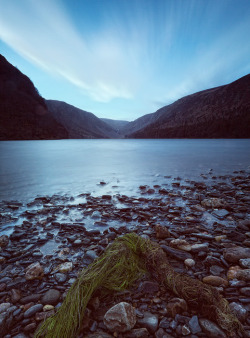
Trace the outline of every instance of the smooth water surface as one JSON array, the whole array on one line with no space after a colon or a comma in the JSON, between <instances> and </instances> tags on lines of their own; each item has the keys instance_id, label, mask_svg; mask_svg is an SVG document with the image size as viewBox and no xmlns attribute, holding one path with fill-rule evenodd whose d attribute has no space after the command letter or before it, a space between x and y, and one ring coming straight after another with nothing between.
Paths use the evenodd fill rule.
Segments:
<instances>
[{"instance_id":1,"label":"smooth water surface","mask_svg":"<svg viewBox=\"0 0 250 338\"><path fill-rule=\"evenodd\" d=\"M250 166L250 139L241 140L223 139L216 140L212 139L195 140L185 139L166 139L164 140L62 140L30 141L0 141L0 200L15 200L26 201L37 196L50 195L57 193L68 193L75 196L79 193L90 192L94 194L101 194L111 192L115 189L121 193L133 193L140 184L163 184L166 176L194 179L199 179L201 174L207 174L209 169L213 169L216 176L231 173L235 170L247 170ZM106 186L99 185L100 181L106 181Z\"/></svg>"}]
</instances>

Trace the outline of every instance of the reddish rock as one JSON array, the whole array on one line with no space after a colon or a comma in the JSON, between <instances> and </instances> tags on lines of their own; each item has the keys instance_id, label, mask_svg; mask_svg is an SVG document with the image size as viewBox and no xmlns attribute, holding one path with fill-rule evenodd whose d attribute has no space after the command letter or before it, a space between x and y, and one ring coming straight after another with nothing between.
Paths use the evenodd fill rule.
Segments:
<instances>
[{"instance_id":1,"label":"reddish rock","mask_svg":"<svg viewBox=\"0 0 250 338\"><path fill-rule=\"evenodd\" d=\"M217 276L209 275L211 276L207 276L203 278L203 282L210 285L215 286L221 286L225 287L228 286L228 281L223 278L222 278L218 276Z\"/></svg>"},{"instance_id":2,"label":"reddish rock","mask_svg":"<svg viewBox=\"0 0 250 338\"><path fill-rule=\"evenodd\" d=\"M136 322L136 316L135 309L129 304L125 302L122 302L117 304L107 311L104 317L104 323L108 329L112 332L125 332L131 330L134 326Z\"/></svg>"}]
</instances>

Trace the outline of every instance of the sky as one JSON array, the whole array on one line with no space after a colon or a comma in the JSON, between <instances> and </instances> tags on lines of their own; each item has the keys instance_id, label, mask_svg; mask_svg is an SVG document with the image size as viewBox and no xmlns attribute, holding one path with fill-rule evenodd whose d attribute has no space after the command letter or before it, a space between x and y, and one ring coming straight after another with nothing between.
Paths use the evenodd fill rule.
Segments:
<instances>
[{"instance_id":1,"label":"sky","mask_svg":"<svg viewBox=\"0 0 250 338\"><path fill-rule=\"evenodd\" d=\"M171 103L184 96L202 90L226 84L250 73L250 0L0 0L0 53L12 64L30 78L41 95L46 99L61 100L92 113L101 118L132 121L143 115L154 112L161 107Z\"/></svg>"}]
</instances>

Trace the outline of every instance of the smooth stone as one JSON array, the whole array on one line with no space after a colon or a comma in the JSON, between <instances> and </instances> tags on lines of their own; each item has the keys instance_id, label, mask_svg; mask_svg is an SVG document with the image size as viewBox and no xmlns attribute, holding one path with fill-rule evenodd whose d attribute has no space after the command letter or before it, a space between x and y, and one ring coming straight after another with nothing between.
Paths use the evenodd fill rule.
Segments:
<instances>
[{"instance_id":1,"label":"smooth stone","mask_svg":"<svg viewBox=\"0 0 250 338\"><path fill-rule=\"evenodd\" d=\"M203 282L210 285L215 286L224 286L224 287L228 286L228 281L223 278L222 278L218 276L217 276L209 275L211 276L207 276L203 278Z\"/></svg>"},{"instance_id":2,"label":"smooth stone","mask_svg":"<svg viewBox=\"0 0 250 338\"><path fill-rule=\"evenodd\" d=\"M187 252L176 249L170 247L165 245L161 245L161 247L166 253L175 258L179 260L184 261L186 259L191 259L193 258L191 254Z\"/></svg>"},{"instance_id":3,"label":"smooth stone","mask_svg":"<svg viewBox=\"0 0 250 338\"><path fill-rule=\"evenodd\" d=\"M32 302L37 302L42 296L42 294L32 294L30 295L29 295L25 297L24 297L20 300L21 304L26 304Z\"/></svg>"},{"instance_id":4,"label":"smooth stone","mask_svg":"<svg viewBox=\"0 0 250 338\"><path fill-rule=\"evenodd\" d=\"M216 276L220 276L221 273L224 272L224 268L223 268L220 266L216 265L212 265L209 270L210 270L210 272L211 274Z\"/></svg>"},{"instance_id":5,"label":"smooth stone","mask_svg":"<svg viewBox=\"0 0 250 338\"><path fill-rule=\"evenodd\" d=\"M240 266L247 269L250 269L250 258L246 258L244 259L240 259L239 262Z\"/></svg>"},{"instance_id":6,"label":"smooth stone","mask_svg":"<svg viewBox=\"0 0 250 338\"><path fill-rule=\"evenodd\" d=\"M247 315L248 311L240 304L235 302L233 302L229 304L231 310L241 322L243 322L247 319Z\"/></svg>"},{"instance_id":7,"label":"smooth stone","mask_svg":"<svg viewBox=\"0 0 250 338\"><path fill-rule=\"evenodd\" d=\"M138 319L138 324L146 328L152 333L156 332L156 331L158 327L158 316L157 314L153 314L149 312L145 312L143 318Z\"/></svg>"},{"instance_id":8,"label":"smooth stone","mask_svg":"<svg viewBox=\"0 0 250 338\"><path fill-rule=\"evenodd\" d=\"M4 235L0 236L0 248L3 248L7 246L9 242L9 237L7 235Z\"/></svg>"},{"instance_id":9,"label":"smooth stone","mask_svg":"<svg viewBox=\"0 0 250 338\"><path fill-rule=\"evenodd\" d=\"M11 306L11 304L9 303L1 303L0 306L0 314L7 311Z\"/></svg>"},{"instance_id":10,"label":"smooth stone","mask_svg":"<svg viewBox=\"0 0 250 338\"><path fill-rule=\"evenodd\" d=\"M214 323L212 321L205 319L201 319L200 318L199 323L202 329L209 337L214 338L227 338L226 334Z\"/></svg>"},{"instance_id":11,"label":"smooth stone","mask_svg":"<svg viewBox=\"0 0 250 338\"><path fill-rule=\"evenodd\" d=\"M103 331L99 331L97 332L88 334L85 336L83 337L86 338L114 338L114 336L107 333Z\"/></svg>"},{"instance_id":12,"label":"smooth stone","mask_svg":"<svg viewBox=\"0 0 250 338\"><path fill-rule=\"evenodd\" d=\"M246 296L250 296L250 287L242 287L240 290L241 293Z\"/></svg>"},{"instance_id":13,"label":"smooth stone","mask_svg":"<svg viewBox=\"0 0 250 338\"><path fill-rule=\"evenodd\" d=\"M57 271L61 272L62 273L66 273L72 271L73 267L73 266L72 262L66 262L61 264L57 267Z\"/></svg>"},{"instance_id":14,"label":"smooth stone","mask_svg":"<svg viewBox=\"0 0 250 338\"><path fill-rule=\"evenodd\" d=\"M124 302L121 302L112 307L105 313L104 318L104 323L107 328L112 332L125 332L131 330L134 326L136 322L136 313L134 307L128 303Z\"/></svg>"},{"instance_id":15,"label":"smooth stone","mask_svg":"<svg viewBox=\"0 0 250 338\"><path fill-rule=\"evenodd\" d=\"M237 271L236 278L242 280L246 281L250 281L250 269L243 269L245 270L241 270Z\"/></svg>"},{"instance_id":16,"label":"smooth stone","mask_svg":"<svg viewBox=\"0 0 250 338\"><path fill-rule=\"evenodd\" d=\"M195 261L192 259L185 259L184 263L186 267L190 268L195 266Z\"/></svg>"},{"instance_id":17,"label":"smooth stone","mask_svg":"<svg viewBox=\"0 0 250 338\"><path fill-rule=\"evenodd\" d=\"M211 213L217 218L221 220L228 216L229 214L229 212L228 211L224 209L219 209L221 210L216 210Z\"/></svg>"},{"instance_id":18,"label":"smooth stone","mask_svg":"<svg viewBox=\"0 0 250 338\"><path fill-rule=\"evenodd\" d=\"M44 274L43 268L42 267L39 262L34 262L36 263L33 263L27 267L25 275L26 280L42 279Z\"/></svg>"},{"instance_id":19,"label":"smooth stone","mask_svg":"<svg viewBox=\"0 0 250 338\"><path fill-rule=\"evenodd\" d=\"M55 280L59 283L64 283L67 279L67 275L63 273L56 273L55 276Z\"/></svg>"},{"instance_id":20,"label":"smooth stone","mask_svg":"<svg viewBox=\"0 0 250 338\"><path fill-rule=\"evenodd\" d=\"M192 333L193 334L200 333L202 331L200 326L199 323L198 317L196 315L194 316L190 319L188 324L190 329Z\"/></svg>"},{"instance_id":21,"label":"smooth stone","mask_svg":"<svg viewBox=\"0 0 250 338\"><path fill-rule=\"evenodd\" d=\"M195 244L191 246L191 252L196 253L202 251L207 252L208 250L209 244L207 243L203 243L199 244Z\"/></svg>"},{"instance_id":22,"label":"smooth stone","mask_svg":"<svg viewBox=\"0 0 250 338\"><path fill-rule=\"evenodd\" d=\"M24 333L20 333L14 336L12 337L15 338L28 338Z\"/></svg>"},{"instance_id":23,"label":"smooth stone","mask_svg":"<svg viewBox=\"0 0 250 338\"><path fill-rule=\"evenodd\" d=\"M136 328L138 329L133 329L123 336L126 338L144 338L149 337L149 333L147 329L145 328Z\"/></svg>"},{"instance_id":24,"label":"smooth stone","mask_svg":"<svg viewBox=\"0 0 250 338\"><path fill-rule=\"evenodd\" d=\"M49 310L51 311L41 312L37 312L35 316L36 321L42 321L46 319L55 314L55 311L53 310Z\"/></svg>"},{"instance_id":25,"label":"smooth stone","mask_svg":"<svg viewBox=\"0 0 250 338\"><path fill-rule=\"evenodd\" d=\"M230 263L239 263L237 262L241 259L249 258L250 256L250 248L240 247L239 246L237 247L228 248L224 249L223 255L226 261Z\"/></svg>"},{"instance_id":26,"label":"smooth stone","mask_svg":"<svg viewBox=\"0 0 250 338\"><path fill-rule=\"evenodd\" d=\"M42 304L45 305L49 304L50 305L56 305L58 302L60 298L61 294L58 290L52 289L50 289L42 296L41 301Z\"/></svg>"},{"instance_id":27,"label":"smooth stone","mask_svg":"<svg viewBox=\"0 0 250 338\"><path fill-rule=\"evenodd\" d=\"M167 333L166 332L163 328L159 328L155 333L155 336L153 337L158 338L173 338L173 336Z\"/></svg>"},{"instance_id":28,"label":"smooth stone","mask_svg":"<svg viewBox=\"0 0 250 338\"><path fill-rule=\"evenodd\" d=\"M38 312L39 312L43 309L43 305L41 304L37 304L31 307L27 310L26 310L24 314L24 318L28 318L32 316Z\"/></svg>"},{"instance_id":29,"label":"smooth stone","mask_svg":"<svg viewBox=\"0 0 250 338\"><path fill-rule=\"evenodd\" d=\"M93 250L87 250L84 256L85 260L86 258L90 263L92 262L98 257L95 251Z\"/></svg>"}]
</instances>

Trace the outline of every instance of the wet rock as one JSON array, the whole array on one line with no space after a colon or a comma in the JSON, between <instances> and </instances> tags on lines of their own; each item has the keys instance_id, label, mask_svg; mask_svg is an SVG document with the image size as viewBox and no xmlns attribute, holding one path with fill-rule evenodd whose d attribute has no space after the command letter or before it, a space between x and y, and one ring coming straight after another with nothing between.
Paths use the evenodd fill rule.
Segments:
<instances>
[{"instance_id":1,"label":"wet rock","mask_svg":"<svg viewBox=\"0 0 250 338\"><path fill-rule=\"evenodd\" d=\"M217 276L209 275L211 276L207 276L203 278L203 282L210 285L215 286L221 286L225 287L228 286L228 281L223 278L222 278L218 276Z\"/></svg>"},{"instance_id":2,"label":"wet rock","mask_svg":"<svg viewBox=\"0 0 250 338\"><path fill-rule=\"evenodd\" d=\"M28 338L24 333L20 333L14 336L12 337L15 338Z\"/></svg>"},{"instance_id":3,"label":"wet rock","mask_svg":"<svg viewBox=\"0 0 250 338\"><path fill-rule=\"evenodd\" d=\"M246 258L244 259L240 259L239 262L240 266L247 269L250 269L250 258Z\"/></svg>"},{"instance_id":4,"label":"wet rock","mask_svg":"<svg viewBox=\"0 0 250 338\"><path fill-rule=\"evenodd\" d=\"M161 245L161 248L169 255L179 260L185 261L183 260L188 259L192 259L192 255L190 253L186 252L176 249L170 247L165 245Z\"/></svg>"},{"instance_id":5,"label":"wet rock","mask_svg":"<svg viewBox=\"0 0 250 338\"><path fill-rule=\"evenodd\" d=\"M59 271L61 273L66 273L72 271L73 266L72 262L66 262L61 264L57 267L57 271Z\"/></svg>"},{"instance_id":6,"label":"wet rock","mask_svg":"<svg viewBox=\"0 0 250 338\"><path fill-rule=\"evenodd\" d=\"M155 334L155 338L173 338L173 336L164 331L161 327Z\"/></svg>"},{"instance_id":7,"label":"wet rock","mask_svg":"<svg viewBox=\"0 0 250 338\"><path fill-rule=\"evenodd\" d=\"M236 263L241 259L249 258L250 256L250 248L241 247L237 246L237 247L228 248L224 249L223 255L226 261L230 263Z\"/></svg>"},{"instance_id":8,"label":"wet rock","mask_svg":"<svg viewBox=\"0 0 250 338\"><path fill-rule=\"evenodd\" d=\"M225 204L224 200L223 200L219 198L208 198L210 199L205 199L201 201L201 204L203 207L216 209L217 208L222 208L226 205Z\"/></svg>"},{"instance_id":9,"label":"wet rock","mask_svg":"<svg viewBox=\"0 0 250 338\"><path fill-rule=\"evenodd\" d=\"M191 268L195 266L195 261L192 259L185 259L184 263L186 267Z\"/></svg>"},{"instance_id":10,"label":"wet rock","mask_svg":"<svg viewBox=\"0 0 250 338\"><path fill-rule=\"evenodd\" d=\"M20 300L21 304L26 304L31 302L35 302L39 301L42 296L42 294L33 294L29 295L25 297L24 297Z\"/></svg>"},{"instance_id":11,"label":"wet rock","mask_svg":"<svg viewBox=\"0 0 250 338\"><path fill-rule=\"evenodd\" d=\"M191 246L191 252L196 253L202 251L207 252L208 250L209 244L207 243L203 243L199 244L195 244Z\"/></svg>"},{"instance_id":12,"label":"wet rock","mask_svg":"<svg viewBox=\"0 0 250 338\"><path fill-rule=\"evenodd\" d=\"M246 309L240 304L235 302L233 302L229 304L231 310L241 322L244 322L247 318L247 313L248 313Z\"/></svg>"},{"instance_id":13,"label":"wet rock","mask_svg":"<svg viewBox=\"0 0 250 338\"><path fill-rule=\"evenodd\" d=\"M0 314L7 311L10 307L12 305L9 303L1 303L0 306Z\"/></svg>"},{"instance_id":14,"label":"wet rock","mask_svg":"<svg viewBox=\"0 0 250 338\"><path fill-rule=\"evenodd\" d=\"M237 274L239 270L243 270L242 269L241 267L237 265L238 266L231 266L228 271L227 274L228 281L229 280L237 279Z\"/></svg>"},{"instance_id":15,"label":"wet rock","mask_svg":"<svg viewBox=\"0 0 250 338\"><path fill-rule=\"evenodd\" d=\"M25 275L26 280L42 279L44 274L43 268L42 267L39 262L34 262L36 263L33 263L27 267Z\"/></svg>"},{"instance_id":16,"label":"wet rock","mask_svg":"<svg viewBox=\"0 0 250 338\"><path fill-rule=\"evenodd\" d=\"M16 289L11 289L10 294L12 303L14 303L14 304L20 300L21 298L21 291Z\"/></svg>"},{"instance_id":17,"label":"wet rock","mask_svg":"<svg viewBox=\"0 0 250 338\"><path fill-rule=\"evenodd\" d=\"M199 322L202 329L208 336L208 337L215 338L227 338L226 334L214 323L212 321L205 319L200 319Z\"/></svg>"},{"instance_id":18,"label":"wet rock","mask_svg":"<svg viewBox=\"0 0 250 338\"><path fill-rule=\"evenodd\" d=\"M149 333L147 329L145 328L137 328L132 330L128 333L123 336L126 338L144 338L149 337Z\"/></svg>"},{"instance_id":19,"label":"wet rock","mask_svg":"<svg viewBox=\"0 0 250 338\"><path fill-rule=\"evenodd\" d=\"M168 315L174 318L175 318L176 314L180 314L186 311L187 311L187 304L185 300L180 298L173 298L167 305L167 311Z\"/></svg>"},{"instance_id":20,"label":"wet rock","mask_svg":"<svg viewBox=\"0 0 250 338\"><path fill-rule=\"evenodd\" d=\"M3 248L7 246L9 242L9 239L7 235L4 235L0 236L0 248Z\"/></svg>"},{"instance_id":21,"label":"wet rock","mask_svg":"<svg viewBox=\"0 0 250 338\"><path fill-rule=\"evenodd\" d=\"M241 293L246 296L250 296L250 287L242 287L240 290Z\"/></svg>"},{"instance_id":22,"label":"wet rock","mask_svg":"<svg viewBox=\"0 0 250 338\"><path fill-rule=\"evenodd\" d=\"M125 332L131 330L134 326L136 322L136 316L135 309L129 304L125 302L122 302L117 304L107 311L105 315L104 316L104 323L108 329L112 332L118 331L119 332Z\"/></svg>"},{"instance_id":23,"label":"wet rock","mask_svg":"<svg viewBox=\"0 0 250 338\"><path fill-rule=\"evenodd\" d=\"M158 327L158 316L157 314L153 314L149 312L145 312L143 318L138 319L138 323L139 325L144 327L148 329L150 333L155 333Z\"/></svg>"},{"instance_id":24,"label":"wet rock","mask_svg":"<svg viewBox=\"0 0 250 338\"><path fill-rule=\"evenodd\" d=\"M190 319L188 324L190 329L192 333L193 334L200 333L201 331L201 327L200 327L198 318L196 315L194 316Z\"/></svg>"},{"instance_id":25,"label":"wet rock","mask_svg":"<svg viewBox=\"0 0 250 338\"><path fill-rule=\"evenodd\" d=\"M37 304L31 307L26 311L25 310L24 317L24 318L28 318L32 316L43 309L43 305L41 304Z\"/></svg>"},{"instance_id":26,"label":"wet rock","mask_svg":"<svg viewBox=\"0 0 250 338\"><path fill-rule=\"evenodd\" d=\"M52 289L50 289L45 293L41 299L41 303L45 305L45 304L56 305L58 302L60 298L61 294L58 290Z\"/></svg>"},{"instance_id":27,"label":"wet rock","mask_svg":"<svg viewBox=\"0 0 250 338\"><path fill-rule=\"evenodd\" d=\"M91 263L98 257L95 251L93 250L90 250L86 251L86 252L84 256L84 259L88 265L89 264Z\"/></svg>"},{"instance_id":28,"label":"wet rock","mask_svg":"<svg viewBox=\"0 0 250 338\"><path fill-rule=\"evenodd\" d=\"M242 280L246 281L250 281L250 269L243 269L245 270L241 270L237 271L236 278Z\"/></svg>"},{"instance_id":29,"label":"wet rock","mask_svg":"<svg viewBox=\"0 0 250 338\"><path fill-rule=\"evenodd\" d=\"M64 283L67 279L67 275L63 273L56 273L55 276L55 280L59 283Z\"/></svg>"},{"instance_id":30,"label":"wet rock","mask_svg":"<svg viewBox=\"0 0 250 338\"><path fill-rule=\"evenodd\" d=\"M216 265L212 265L209 270L212 275L216 276L220 276L221 273L224 272L224 268L223 268L220 266Z\"/></svg>"},{"instance_id":31,"label":"wet rock","mask_svg":"<svg viewBox=\"0 0 250 338\"><path fill-rule=\"evenodd\" d=\"M229 212L228 211L224 209L219 209L221 210L216 210L211 213L217 218L221 220L228 216L229 214Z\"/></svg>"},{"instance_id":32,"label":"wet rock","mask_svg":"<svg viewBox=\"0 0 250 338\"><path fill-rule=\"evenodd\" d=\"M183 325L181 331L182 335L185 336L189 335L191 332L188 326L187 325Z\"/></svg>"}]
</instances>

